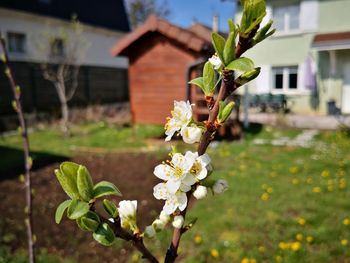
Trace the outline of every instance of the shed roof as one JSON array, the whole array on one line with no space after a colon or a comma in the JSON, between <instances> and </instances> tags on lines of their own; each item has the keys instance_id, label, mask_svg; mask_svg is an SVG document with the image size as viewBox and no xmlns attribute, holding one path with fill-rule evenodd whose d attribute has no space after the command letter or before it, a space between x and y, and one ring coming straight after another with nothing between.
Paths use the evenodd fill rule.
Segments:
<instances>
[{"instance_id":1,"label":"shed roof","mask_svg":"<svg viewBox=\"0 0 350 263\"><path fill-rule=\"evenodd\" d=\"M128 34L117 42L111 50L113 56L123 55L127 55L129 46L138 41L146 34L152 32L157 32L163 35L168 38L177 42L186 48L196 52L202 52L207 50L210 46L210 42L206 39L190 30L179 27L171 24L165 20L152 15L146 20L146 22L140 26L134 31Z\"/></svg>"},{"instance_id":2,"label":"shed roof","mask_svg":"<svg viewBox=\"0 0 350 263\"><path fill-rule=\"evenodd\" d=\"M350 46L350 32L338 32L334 33L327 33L319 34L314 37L313 43L313 47L319 50L331 50L344 49L348 49Z\"/></svg>"}]
</instances>

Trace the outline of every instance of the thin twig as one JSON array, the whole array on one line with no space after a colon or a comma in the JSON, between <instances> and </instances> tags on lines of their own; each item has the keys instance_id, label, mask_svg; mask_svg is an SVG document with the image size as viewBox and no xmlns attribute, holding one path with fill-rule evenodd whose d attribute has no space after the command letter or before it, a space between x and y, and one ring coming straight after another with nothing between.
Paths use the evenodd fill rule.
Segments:
<instances>
[{"instance_id":1,"label":"thin twig","mask_svg":"<svg viewBox=\"0 0 350 263\"><path fill-rule=\"evenodd\" d=\"M33 241L33 228L32 205L31 180L31 175L30 171L32 164L30 156L29 138L28 137L27 128L24 117L22 106L20 100L20 90L16 83L11 67L9 65L9 60L7 50L5 44L5 40L0 37L0 42L3 53L3 60L5 67L5 72L9 80L12 91L14 96L15 102L14 108L16 110L21 129L21 133L23 140L24 159L25 171L25 178L26 200L25 219L25 223L27 230L27 239L28 245L29 263L35 263L35 245Z\"/></svg>"},{"instance_id":2,"label":"thin twig","mask_svg":"<svg viewBox=\"0 0 350 263\"><path fill-rule=\"evenodd\" d=\"M224 70L223 74L223 78L219 92L215 101L211 101L211 107L208 107L209 113L208 121L206 123L206 130L203 134L200 141L197 149L198 155L202 155L206 152L207 148L214 137L215 133L219 127L215 123L219 110L219 105L220 101L223 101L236 90L241 86L234 81L234 72L230 70ZM172 239L171 243L168 249L166 254L165 263L174 263L177 257L177 252L180 242L182 235L185 231L182 229L174 228ZM236 58L238 58L247 50L252 47L251 42L256 33L259 26L259 24L251 33L247 39L240 38L236 48ZM187 208L179 214L185 218L187 212ZM192 195L192 190L187 193L188 203Z\"/></svg>"}]
</instances>

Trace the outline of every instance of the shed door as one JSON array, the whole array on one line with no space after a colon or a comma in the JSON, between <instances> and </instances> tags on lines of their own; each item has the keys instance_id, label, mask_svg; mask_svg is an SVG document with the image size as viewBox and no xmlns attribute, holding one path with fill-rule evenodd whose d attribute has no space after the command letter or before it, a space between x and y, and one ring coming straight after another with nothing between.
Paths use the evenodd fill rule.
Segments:
<instances>
[{"instance_id":1,"label":"shed door","mask_svg":"<svg viewBox=\"0 0 350 263\"><path fill-rule=\"evenodd\" d=\"M343 114L350 114L350 62L347 62L344 66L344 82L342 94L342 105L341 110Z\"/></svg>"}]
</instances>

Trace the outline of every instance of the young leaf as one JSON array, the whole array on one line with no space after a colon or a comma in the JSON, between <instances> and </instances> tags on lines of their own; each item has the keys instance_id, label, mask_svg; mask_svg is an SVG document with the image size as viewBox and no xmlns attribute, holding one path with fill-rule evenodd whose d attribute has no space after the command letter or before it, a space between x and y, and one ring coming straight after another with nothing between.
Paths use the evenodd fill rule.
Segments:
<instances>
[{"instance_id":1,"label":"young leaf","mask_svg":"<svg viewBox=\"0 0 350 263\"><path fill-rule=\"evenodd\" d=\"M276 29L271 30L269 33L267 33L269 29L270 29L273 23L273 22L271 19L262 29L258 31L254 39L253 44L254 45L262 41L273 34L276 30Z\"/></svg>"},{"instance_id":2,"label":"young leaf","mask_svg":"<svg viewBox=\"0 0 350 263\"><path fill-rule=\"evenodd\" d=\"M73 199L70 204L67 211L67 214L70 219L76 219L86 214L89 210L89 206L86 202L75 199Z\"/></svg>"},{"instance_id":3,"label":"young leaf","mask_svg":"<svg viewBox=\"0 0 350 263\"><path fill-rule=\"evenodd\" d=\"M261 68L259 67L256 68L250 71L246 72L238 77L238 78L234 81L240 85L243 85L256 78L260 73Z\"/></svg>"},{"instance_id":4,"label":"young leaf","mask_svg":"<svg viewBox=\"0 0 350 263\"><path fill-rule=\"evenodd\" d=\"M109 246L112 245L115 238L115 236L112 230L107 223L102 223L93 234L93 238L99 243L105 246Z\"/></svg>"},{"instance_id":5,"label":"young leaf","mask_svg":"<svg viewBox=\"0 0 350 263\"><path fill-rule=\"evenodd\" d=\"M219 107L219 111L217 119L219 123L224 123L230 115L233 109L235 104L234 102L230 102L226 105L223 101L220 101Z\"/></svg>"},{"instance_id":6,"label":"young leaf","mask_svg":"<svg viewBox=\"0 0 350 263\"><path fill-rule=\"evenodd\" d=\"M61 221L64 213L68 206L70 205L71 201L72 200L67 200L63 202L57 207L55 215L55 220L56 224L59 224Z\"/></svg>"},{"instance_id":7,"label":"young leaf","mask_svg":"<svg viewBox=\"0 0 350 263\"><path fill-rule=\"evenodd\" d=\"M87 168L81 165L80 164L77 174L77 186L79 193L79 194L84 201L90 201L93 197L93 184L92 179Z\"/></svg>"},{"instance_id":8,"label":"young leaf","mask_svg":"<svg viewBox=\"0 0 350 263\"><path fill-rule=\"evenodd\" d=\"M232 70L234 71L245 72L250 71L254 69L254 65L253 61L248 58L242 57L232 61L228 66L227 64L226 69Z\"/></svg>"},{"instance_id":9,"label":"young leaf","mask_svg":"<svg viewBox=\"0 0 350 263\"><path fill-rule=\"evenodd\" d=\"M93 196L94 198L98 198L103 196L110 195L122 196L122 195L118 188L113 184L109 182L105 181L101 181L94 186L93 191Z\"/></svg>"},{"instance_id":10,"label":"young leaf","mask_svg":"<svg viewBox=\"0 0 350 263\"><path fill-rule=\"evenodd\" d=\"M56 169L54 172L61 186L68 196L72 199L79 199L80 197L77 187L76 180L69 175L65 174L62 173L61 170Z\"/></svg>"},{"instance_id":11,"label":"young leaf","mask_svg":"<svg viewBox=\"0 0 350 263\"><path fill-rule=\"evenodd\" d=\"M118 210L115 204L112 202L106 199L104 199L103 202L103 206L105 210L112 218L116 218L118 215Z\"/></svg>"},{"instance_id":12,"label":"young leaf","mask_svg":"<svg viewBox=\"0 0 350 263\"><path fill-rule=\"evenodd\" d=\"M96 231L99 226L100 223L90 218L84 216L83 218L82 216L80 223L83 227L84 228L88 231L94 232L95 231Z\"/></svg>"},{"instance_id":13,"label":"young leaf","mask_svg":"<svg viewBox=\"0 0 350 263\"><path fill-rule=\"evenodd\" d=\"M79 228L83 231L90 231L82 222L82 218L84 217L80 217L76 219L76 222Z\"/></svg>"},{"instance_id":14,"label":"young leaf","mask_svg":"<svg viewBox=\"0 0 350 263\"><path fill-rule=\"evenodd\" d=\"M249 33L257 26L259 25L266 14L266 7L265 0L242 0L243 9L243 13L240 26L240 36L244 37L244 38L248 37Z\"/></svg>"},{"instance_id":15,"label":"young leaf","mask_svg":"<svg viewBox=\"0 0 350 263\"><path fill-rule=\"evenodd\" d=\"M234 23L232 19L228 19L228 21L229 31L235 33L236 32L236 28Z\"/></svg>"},{"instance_id":16,"label":"young leaf","mask_svg":"<svg viewBox=\"0 0 350 263\"><path fill-rule=\"evenodd\" d=\"M203 91L204 93L204 86L203 77L197 77L199 78L192 79L189 83L189 84L193 84L201 88Z\"/></svg>"},{"instance_id":17,"label":"young leaf","mask_svg":"<svg viewBox=\"0 0 350 263\"><path fill-rule=\"evenodd\" d=\"M226 41L224 48L223 55L224 60L224 64L227 65L233 61L235 57L235 41L236 35L234 32L230 32L227 40Z\"/></svg>"},{"instance_id":18,"label":"young leaf","mask_svg":"<svg viewBox=\"0 0 350 263\"><path fill-rule=\"evenodd\" d=\"M204 66L203 73L203 79L204 87L204 92L206 96L212 96L214 92L215 88L215 72L213 66L210 62L206 62Z\"/></svg>"},{"instance_id":19,"label":"young leaf","mask_svg":"<svg viewBox=\"0 0 350 263\"><path fill-rule=\"evenodd\" d=\"M222 62L224 62L223 56L223 52L225 44L225 40L222 36L215 32L213 32L212 35L212 43L217 54Z\"/></svg>"}]
</instances>

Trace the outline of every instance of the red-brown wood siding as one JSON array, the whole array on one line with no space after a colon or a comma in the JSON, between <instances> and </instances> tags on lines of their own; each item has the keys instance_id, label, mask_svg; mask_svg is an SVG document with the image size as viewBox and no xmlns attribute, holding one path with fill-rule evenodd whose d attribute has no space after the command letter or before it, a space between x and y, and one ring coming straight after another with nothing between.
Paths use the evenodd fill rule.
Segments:
<instances>
[{"instance_id":1,"label":"red-brown wood siding","mask_svg":"<svg viewBox=\"0 0 350 263\"><path fill-rule=\"evenodd\" d=\"M154 124L164 124L172 109L174 100L186 100L186 70L189 64L195 60L200 55L183 48L165 37L158 34L152 34L140 42L129 54L130 61L129 72L129 91L132 116L135 123Z\"/></svg>"}]
</instances>

